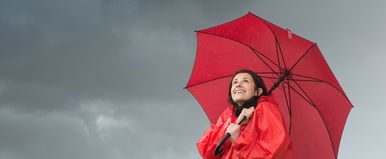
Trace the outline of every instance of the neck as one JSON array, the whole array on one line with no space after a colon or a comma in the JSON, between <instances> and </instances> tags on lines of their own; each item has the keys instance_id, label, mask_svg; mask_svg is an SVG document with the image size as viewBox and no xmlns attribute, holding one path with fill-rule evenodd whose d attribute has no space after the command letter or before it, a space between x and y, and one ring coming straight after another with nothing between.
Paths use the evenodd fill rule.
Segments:
<instances>
[{"instance_id":1,"label":"neck","mask_svg":"<svg viewBox=\"0 0 386 159\"><path fill-rule=\"evenodd\" d=\"M246 102L238 102L240 103L236 103L238 107L240 107Z\"/></svg>"}]
</instances>

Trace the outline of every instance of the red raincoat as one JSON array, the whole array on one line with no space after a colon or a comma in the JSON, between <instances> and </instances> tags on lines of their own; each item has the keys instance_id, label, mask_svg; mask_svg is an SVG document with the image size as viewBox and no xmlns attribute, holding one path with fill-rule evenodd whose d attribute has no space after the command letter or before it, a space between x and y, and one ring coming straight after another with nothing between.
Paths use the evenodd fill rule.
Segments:
<instances>
[{"instance_id":1,"label":"red raincoat","mask_svg":"<svg viewBox=\"0 0 386 159\"><path fill-rule=\"evenodd\" d=\"M215 159L220 158L231 159L292 159L292 150L290 137L286 131L282 117L277 105L272 97L262 96L259 99L252 118L246 126L240 126L240 135L233 144L229 139L223 144L223 152L218 156L214 156L214 151L217 145L224 135L229 124L235 122L237 118L234 114L232 106L228 106L226 110L222 114L215 125L212 124L197 143L198 150L202 157L206 159Z\"/></svg>"}]
</instances>

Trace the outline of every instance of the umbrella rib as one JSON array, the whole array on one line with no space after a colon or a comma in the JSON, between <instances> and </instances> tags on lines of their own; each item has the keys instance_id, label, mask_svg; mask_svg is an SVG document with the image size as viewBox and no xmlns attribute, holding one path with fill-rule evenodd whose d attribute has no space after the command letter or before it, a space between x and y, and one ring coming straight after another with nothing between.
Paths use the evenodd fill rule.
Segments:
<instances>
[{"instance_id":1,"label":"umbrella rib","mask_svg":"<svg viewBox=\"0 0 386 159\"><path fill-rule=\"evenodd\" d=\"M302 75L296 74L292 74L293 76L297 76L306 78L314 80L318 82L322 82L324 81L317 78L309 76Z\"/></svg>"},{"instance_id":2,"label":"umbrella rib","mask_svg":"<svg viewBox=\"0 0 386 159\"><path fill-rule=\"evenodd\" d=\"M311 77L300 75L295 74L291 74L291 75L296 76L312 79L313 80L309 80L295 79L289 79L290 81L294 81L309 82L317 82L324 83L334 88L346 98L346 99L350 104L353 109L354 107L348 98L343 92L333 85L327 82L326 81ZM278 79L280 78L269 77L266 77L264 78Z\"/></svg>"},{"instance_id":3,"label":"umbrella rib","mask_svg":"<svg viewBox=\"0 0 386 159\"><path fill-rule=\"evenodd\" d=\"M275 38L275 40L277 40L277 36L276 35L272 29L272 28L268 26L270 25L267 25L266 21L263 19L253 14L256 18L261 19L267 28L269 28L272 33L272 34ZM317 44L313 44L302 56L303 57L300 57L296 63L289 69L289 73L295 65L306 55L304 54L307 54L311 48L312 48ZM280 44L278 41L279 46L280 48ZM284 60L284 57L282 54L283 58Z\"/></svg>"},{"instance_id":4,"label":"umbrella rib","mask_svg":"<svg viewBox=\"0 0 386 159\"><path fill-rule=\"evenodd\" d=\"M290 82L286 82L288 86L287 85L288 91L289 106L290 123L289 128L289 133L291 133L292 123L292 104L291 95L290 86ZM288 81L288 78L287 79ZM284 87L284 84L283 85Z\"/></svg>"},{"instance_id":5,"label":"umbrella rib","mask_svg":"<svg viewBox=\"0 0 386 159\"><path fill-rule=\"evenodd\" d=\"M351 107L354 107L348 98L344 93L345 92L343 92L339 89L333 85L328 82L327 82L323 80L322 80L312 77L301 75L295 74L291 74L293 75L306 78L312 79L314 80L296 80L299 81L304 81L315 82L319 82L327 84L332 87L334 88L344 96L349 103L350 103Z\"/></svg>"},{"instance_id":6,"label":"umbrella rib","mask_svg":"<svg viewBox=\"0 0 386 159\"><path fill-rule=\"evenodd\" d=\"M268 60L273 64L279 68L280 70L280 66L277 64L272 60L257 50L252 47L249 48L252 49L255 53L256 55L256 52ZM264 63L267 65L269 64Z\"/></svg>"},{"instance_id":7,"label":"umbrella rib","mask_svg":"<svg viewBox=\"0 0 386 159\"><path fill-rule=\"evenodd\" d=\"M335 157L336 158L337 158L335 150L335 146L334 146L331 135L330 136L330 131L328 127L327 128L326 123L318 108L315 104L313 104L313 101L311 99L300 85L295 81L294 81L295 83L299 88L307 97L310 101L310 102L304 98L304 97L291 86L290 86L292 89L293 90L304 99L312 105L314 105L312 106L316 109L323 122L329 136L330 142L332 146L334 149L333 149ZM312 104L310 103L311 101L312 103ZM288 84L289 86L289 83Z\"/></svg>"},{"instance_id":8,"label":"umbrella rib","mask_svg":"<svg viewBox=\"0 0 386 159\"><path fill-rule=\"evenodd\" d=\"M269 27L270 26L266 24L266 21L259 17L253 14L252 15L259 19L261 19L267 28L269 28L269 29L272 33L272 34L275 38L275 39L277 46L275 47L279 46L281 57L282 55L283 61L285 68L287 68L286 64L285 63L284 56L283 56L279 41L278 40L276 35L272 29L273 28ZM281 68L279 65L279 69ZM277 54L278 58L279 58L279 57ZM279 59L278 61L280 61Z\"/></svg>"},{"instance_id":9,"label":"umbrella rib","mask_svg":"<svg viewBox=\"0 0 386 159\"><path fill-rule=\"evenodd\" d=\"M327 130L327 132L329 136L331 145L332 145L335 158L337 159L337 155L335 151L335 147L333 142L332 139L329 128L327 126L325 121L318 108L316 106L315 108L319 114L324 124L323 124Z\"/></svg>"},{"instance_id":10,"label":"umbrella rib","mask_svg":"<svg viewBox=\"0 0 386 159\"><path fill-rule=\"evenodd\" d=\"M310 102L314 103L312 100L305 91L298 83L299 82L295 81L294 82L303 93L305 94L309 101L312 101Z\"/></svg>"},{"instance_id":11,"label":"umbrella rib","mask_svg":"<svg viewBox=\"0 0 386 159\"><path fill-rule=\"evenodd\" d=\"M289 86L291 89L292 87L292 90L296 93L311 105L314 107L315 107L315 104L311 101L308 100L302 95L294 88L290 85ZM284 83L288 83L289 82L283 81Z\"/></svg>"},{"instance_id":12,"label":"umbrella rib","mask_svg":"<svg viewBox=\"0 0 386 159\"><path fill-rule=\"evenodd\" d=\"M320 82L322 81L316 80L310 80L296 79L289 79L292 81L298 81L311 82Z\"/></svg>"},{"instance_id":13,"label":"umbrella rib","mask_svg":"<svg viewBox=\"0 0 386 159\"><path fill-rule=\"evenodd\" d=\"M280 43L277 38L275 34L273 33L273 34L275 37L276 43L277 41L277 45L279 48L281 57L283 60L284 68L287 69L287 66L285 62L283 53L281 48ZM274 32L272 30L270 31Z\"/></svg>"},{"instance_id":14,"label":"umbrella rib","mask_svg":"<svg viewBox=\"0 0 386 159\"><path fill-rule=\"evenodd\" d=\"M333 85L327 82L326 81L311 77L307 76L300 75L296 74L290 74L293 76L297 76L311 79L313 80L309 80L295 79L289 79L289 81L295 81L310 82L317 82L324 83L334 88L345 97L348 102L350 103L351 107L354 107L351 103L348 98L343 92ZM264 76L260 76L264 78L276 79L280 79L281 78L270 77Z\"/></svg>"},{"instance_id":15,"label":"umbrella rib","mask_svg":"<svg viewBox=\"0 0 386 159\"><path fill-rule=\"evenodd\" d=\"M312 79L313 80L299 79L294 79L293 77L290 79L287 80L294 81L302 81L317 82L323 82L325 81L314 78L300 75L295 74L291 74L292 76L296 76L308 78ZM280 79L280 77L274 77L260 76L262 77L274 79Z\"/></svg>"},{"instance_id":16,"label":"umbrella rib","mask_svg":"<svg viewBox=\"0 0 386 159\"><path fill-rule=\"evenodd\" d=\"M280 77L276 77L262 76L261 75L259 76L263 78L274 79L280 79Z\"/></svg>"},{"instance_id":17,"label":"umbrella rib","mask_svg":"<svg viewBox=\"0 0 386 159\"><path fill-rule=\"evenodd\" d=\"M286 102L287 106L287 108L289 111L290 112L289 104L286 90L283 83L281 85L283 89Z\"/></svg>"},{"instance_id":18,"label":"umbrella rib","mask_svg":"<svg viewBox=\"0 0 386 159\"><path fill-rule=\"evenodd\" d=\"M255 52L257 51L258 53L258 51L252 48L251 49L255 54L258 58L260 58L261 61L273 72L278 76L280 77L280 76L276 71L275 73L274 69L269 66L266 62L267 61L265 61ZM280 71L280 68L279 69Z\"/></svg>"},{"instance_id":19,"label":"umbrella rib","mask_svg":"<svg viewBox=\"0 0 386 159\"><path fill-rule=\"evenodd\" d=\"M299 81L314 82L324 82L320 80L310 80L296 79L295 79L292 78L287 80L292 81ZM262 76L260 74L260 77L272 79L279 79L282 77L276 77Z\"/></svg>"},{"instance_id":20,"label":"umbrella rib","mask_svg":"<svg viewBox=\"0 0 386 159\"><path fill-rule=\"evenodd\" d=\"M299 63L301 59L305 57L306 53L307 55L311 49L315 46L317 45L315 44L314 44L308 48L305 52L304 54L303 52L303 54L294 64L289 70L290 71Z\"/></svg>"},{"instance_id":21,"label":"umbrella rib","mask_svg":"<svg viewBox=\"0 0 386 159\"><path fill-rule=\"evenodd\" d=\"M275 35L275 40L276 54L279 67L279 68L279 72L282 73L282 69L280 69L281 68L281 64L279 54L278 47L281 47L277 45L279 45L279 44L277 39Z\"/></svg>"},{"instance_id":22,"label":"umbrella rib","mask_svg":"<svg viewBox=\"0 0 386 159\"><path fill-rule=\"evenodd\" d=\"M233 76L231 75L227 75L225 76L219 77L209 80L201 82L188 86L184 87L184 89L185 89L195 86L199 85L213 81L225 78Z\"/></svg>"}]
</instances>

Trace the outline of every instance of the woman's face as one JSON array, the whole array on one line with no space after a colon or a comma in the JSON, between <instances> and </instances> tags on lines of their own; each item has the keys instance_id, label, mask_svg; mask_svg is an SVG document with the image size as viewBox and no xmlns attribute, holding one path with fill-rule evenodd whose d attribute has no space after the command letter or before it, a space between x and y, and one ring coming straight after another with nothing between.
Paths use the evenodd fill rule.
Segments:
<instances>
[{"instance_id":1,"label":"woman's face","mask_svg":"<svg viewBox=\"0 0 386 159\"><path fill-rule=\"evenodd\" d=\"M236 74L232 81L231 92L231 96L234 102L238 104L240 106L243 104L252 97L257 95L257 90L255 90L255 85L251 75L247 73L238 73L240 74Z\"/></svg>"}]
</instances>

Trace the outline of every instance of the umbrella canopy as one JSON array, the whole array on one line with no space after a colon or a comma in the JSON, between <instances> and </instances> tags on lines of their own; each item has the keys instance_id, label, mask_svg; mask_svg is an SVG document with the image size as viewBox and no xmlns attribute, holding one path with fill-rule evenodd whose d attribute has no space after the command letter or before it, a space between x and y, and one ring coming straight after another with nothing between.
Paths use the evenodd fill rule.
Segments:
<instances>
[{"instance_id":1,"label":"umbrella canopy","mask_svg":"<svg viewBox=\"0 0 386 159\"><path fill-rule=\"evenodd\" d=\"M345 94L325 60L316 43L309 41L252 14L249 13L242 17L221 25L206 29L197 31L197 53L192 73L186 88L198 101L208 117L211 123L215 123L222 112L228 105L228 90L232 74L241 69L250 69L263 78L268 89L277 83L277 87L272 93L278 104L287 129L291 136L294 156L297 159L306 159L313 158L328 159L337 158L340 141L344 126L352 105Z\"/></svg>"}]
</instances>

